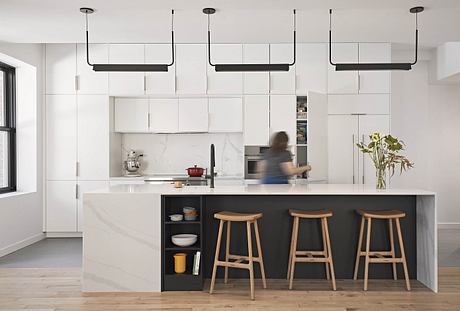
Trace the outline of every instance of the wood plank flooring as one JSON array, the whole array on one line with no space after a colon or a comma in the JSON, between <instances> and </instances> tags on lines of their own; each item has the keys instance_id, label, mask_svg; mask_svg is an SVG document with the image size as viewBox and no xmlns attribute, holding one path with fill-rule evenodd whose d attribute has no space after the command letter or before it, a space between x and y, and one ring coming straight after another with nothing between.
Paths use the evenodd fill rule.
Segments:
<instances>
[{"instance_id":1,"label":"wood plank flooring","mask_svg":"<svg viewBox=\"0 0 460 311\"><path fill-rule=\"evenodd\" d=\"M369 280L369 292L362 291L362 280L337 280L337 292L330 291L330 282L326 280L294 280L294 289L289 291L287 280L268 280L268 289L263 290L260 280L256 283L255 302L249 299L248 280L230 280L226 286L220 278L217 282L214 295L210 295L206 292L125 293L80 293L81 269L0 269L0 310L31 310L35 311L68 310L171 310L183 311L233 310L257 310L270 311L275 310L342 311L376 310L380 311L393 310L460 310L460 268L446 267L440 269L440 292L436 295L416 281L412 281L413 292L406 292L404 280Z\"/></svg>"}]
</instances>

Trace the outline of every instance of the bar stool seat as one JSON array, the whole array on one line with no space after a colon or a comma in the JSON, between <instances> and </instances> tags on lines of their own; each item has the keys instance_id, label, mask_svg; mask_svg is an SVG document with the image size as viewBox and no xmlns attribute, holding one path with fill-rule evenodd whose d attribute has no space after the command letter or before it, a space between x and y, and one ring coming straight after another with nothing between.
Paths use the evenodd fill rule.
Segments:
<instances>
[{"instance_id":1,"label":"bar stool seat","mask_svg":"<svg viewBox=\"0 0 460 311\"><path fill-rule=\"evenodd\" d=\"M259 263L262 277L263 287L266 288L266 282L263 259L260 238L258 228L257 220L263 217L263 213L240 213L225 211L214 213L214 218L220 220L214 260L212 276L210 288L210 294L212 294L214 289L217 269L220 266L225 267L224 283L228 283L228 267L235 268L248 269L250 276L250 283L251 299L255 300L254 289L254 272L253 263L255 262ZM229 253L230 246L231 226L231 222L246 222L247 232L248 256L231 254ZM227 223L225 261L220 261L219 258L223 227L224 223ZM257 247L257 253L258 257L253 257L251 225L253 223Z\"/></svg>"},{"instance_id":2,"label":"bar stool seat","mask_svg":"<svg viewBox=\"0 0 460 311\"><path fill-rule=\"evenodd\" d=\"M296 262L325 263L326 273L326 278L332 280L332 284L333 290L336 290L336 283L333 263L327 218L332 217L333 215L332 211L325 210L315 211L311 211L289 210L290 215L294 218L291 241L287 277L289 280L289 289L292 289L294 276L295 266ZM316 219L321 220L322 235L323 243L323 250L319 251L297 250L298 231L300 219Z\"/></svg>"},{"instance_id":3,"label":"bar stool seat","mask_svg":"<svg viewBox=\"0 0 460 311\"><path fill-rule=\"evenodd\" d=\"M355 266L354 275L354 280L357 280L359 268L360 258L365 256L364 286L364 290L367 291L368 287L368 272L370 263L392 263L394 281L397 280L397 276L396 263L401 263L403 267L407 291L411 290L407 265L402 236L400 225L400 218L404 218L406 215L405 213L397 210L373 211L358 210L356 211L361 217L361 222ZM378 220L388 220L390 244L390 250L376 251L370 251L371 233L371 225L373 219ZM393 227L393 221L396 223L397 233L400 249L401 257L397 258L395 255L395 251ZM362 251L362 246L365 224L367 220L366 244L365 251Z\"/></svg>"}]
</instances>

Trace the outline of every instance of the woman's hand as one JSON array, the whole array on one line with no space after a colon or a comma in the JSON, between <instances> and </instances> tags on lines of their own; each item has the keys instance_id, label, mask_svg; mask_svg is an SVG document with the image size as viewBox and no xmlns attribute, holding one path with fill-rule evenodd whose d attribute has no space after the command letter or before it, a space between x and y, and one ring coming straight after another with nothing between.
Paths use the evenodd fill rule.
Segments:
<instances>
[{"instance_id":1,"label":"woman's hand","mask_svg":"<svg viewBox=\"0 0 460 311\"><path fill-rule=\"evenodd\" d=\"M293 166L295 165L291 162L286 162L281 165L283 171L286 175L291 176L301 174L307 171L311 171L311 169L312 169L310 165L307 165L299 167Z\"/></svg>"}]
</instances>

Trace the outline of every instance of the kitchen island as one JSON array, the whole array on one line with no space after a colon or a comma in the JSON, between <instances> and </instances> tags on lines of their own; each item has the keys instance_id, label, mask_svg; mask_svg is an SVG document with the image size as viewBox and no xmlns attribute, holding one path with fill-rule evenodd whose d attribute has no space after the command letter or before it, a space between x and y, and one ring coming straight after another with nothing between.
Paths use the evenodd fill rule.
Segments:
<instances>
[{"instance_id":1,"label":"kitchen island","mask_svg":"<svg viewBox=\"0 0 460 311\"><path fill-rule=\"evenodd\" d=\"M267 278L276 279L285 278L286 274L292 221L288 213L289 209L311 210L330 209L335 214L330 220L332 251L337 279L352 278L359 230L359 218L355 209L384 210L397 209L405 212L406 216L401 222L410 278L415 279L436 292L437 288L437 246L436 197L434 192L414 189L396 189L378 190L364 185L336 185L330 184L222 186L212 189L200 186L177 189L170 185L147 185L119 185L84 194L84 214L83 291L150 291L173 290L201 290L204 280L210 276L217 233L218 222L213 219L213 213L224 210L242 212L263 212L259 225ZM320 247L320 227L313 223L301 223L299 235L299 247L312 249ZM373 225L372 248L377 249L388 249L388 230L383 222ZM197 221L174 223L170 222L168 216L181 211L183 206L193 206L200 212ZM324 278L324 265L298 265L295 278ZM179 233L196 233L199 237L196 244L186 248L180 248L171 243L170 236ZM232 241L231 252L245 254L244 227L232 229ZM186 274L174 274L172 256L180 251L188 254ZM391 265L371 265L370 278L391 278ZM199 275L191 275L192 256L198 251L202 252L202 257ZM230 278L248 277L244 271L230 269Z\"/></svg>"}]
</instances>

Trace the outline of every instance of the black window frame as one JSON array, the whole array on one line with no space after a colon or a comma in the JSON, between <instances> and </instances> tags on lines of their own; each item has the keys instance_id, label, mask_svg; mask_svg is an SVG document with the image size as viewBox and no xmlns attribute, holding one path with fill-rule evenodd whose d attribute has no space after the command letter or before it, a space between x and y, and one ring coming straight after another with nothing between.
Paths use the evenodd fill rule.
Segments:
<instances>
[{"instance_id":1,"label":"black window frame","mask_svg":"<svg viewBox=\"0 0 460 311\"><path fill-rule=\"evenodd\" d=\"M0 132L4 132L8 133L8 187L0 187L0 194L17 191L17 186L16 147L16 81L15 68L9 65L0 62L0 69L4 74L3 88L4 90L4 100L5 124L0 127Z\"/></svg>"}]
</instances>

